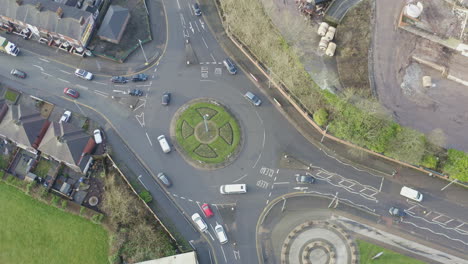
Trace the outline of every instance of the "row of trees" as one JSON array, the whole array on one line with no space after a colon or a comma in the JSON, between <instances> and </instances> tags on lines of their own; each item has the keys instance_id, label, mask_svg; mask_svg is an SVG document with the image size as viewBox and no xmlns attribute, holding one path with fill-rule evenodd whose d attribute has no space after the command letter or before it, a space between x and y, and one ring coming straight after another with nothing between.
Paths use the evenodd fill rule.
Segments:
<instances>
[{"instance_id":1,"label":"row of trees","mask_svg":"<svg viewBox=\"0 0 468 264\"><path fill-rule=\"evenodd\" d=\"M455 150L445 150L441 147L444 143L444 135L437 130L427 136L419 132L395 123L378 102L358 95L359 93L354 90L350 90L339 96L320 89L305 70L294 50L277 31L264 11L263 7L259 1L245 0L224 0L220 2L223 12L223 17L231 32L245 44L254 53L256 57L271 69L274 78L285 85L292 96L313 115L315 121L322 126L329 125L329 131L338 137L374 151L405 162L449 173L451 177L464 181L468 181L468 154Z\"/></svg>"}]
</instances>

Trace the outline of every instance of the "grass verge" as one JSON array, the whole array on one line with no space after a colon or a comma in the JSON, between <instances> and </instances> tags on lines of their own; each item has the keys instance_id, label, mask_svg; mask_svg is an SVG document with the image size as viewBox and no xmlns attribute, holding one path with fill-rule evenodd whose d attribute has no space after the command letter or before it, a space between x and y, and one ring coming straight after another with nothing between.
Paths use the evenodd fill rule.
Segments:
<instances>
[{"instance_id":1,"label":"grass verge","mask_svg":"<svg viewBox=\"0 0 468 264\"><path fill-rule=\"evenodd\" d=\"M376 245L367 242L362 240L356 240L359 246L360 256L360 263L363 264L423 264L426 263L415 259L395 252ZM385 252L378 258L372 261L372 258L380 252Z\"/></svg>"},{"instance_id":2,"label":"grass verge","mask_svg":"<svg viewBox=\"0 0 468 264\"><path fill-rule=\"evenodd\" d=\"M5 92L5 99L10 101L12 102L16 102L17 99L19 95L18 93L9 89Z\"/></svg>"},{"instance_id":3,"label":"grass verge","mask_svg":"<svg viewBox=\"0 0 468 264\"><path fill-rule=\"evenodd\" d=\"M0 221L2 225L0 232L0 247L3 252L0 256L0 263L85 263L106 263L108 252L108 234L102 226L96 225L81 217L73 215L35 200L31 197L12 187L0 181Z\"/></svg>"}]
</instances>

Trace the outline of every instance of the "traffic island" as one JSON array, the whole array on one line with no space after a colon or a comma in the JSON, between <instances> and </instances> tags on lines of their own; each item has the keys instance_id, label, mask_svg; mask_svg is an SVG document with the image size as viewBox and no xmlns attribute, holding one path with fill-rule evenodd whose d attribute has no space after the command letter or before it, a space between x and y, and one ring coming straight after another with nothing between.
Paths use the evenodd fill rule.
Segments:
<instances>
[{"instance_id":1,"label":"traffic island","mask_svg":"<svg viewBox=\"0 0 468 264\"><path fill-rule=\"evenodd\" d=\"M234 161L240 152L242 140L239 124L233 114L224 106L212 99L206 98L201 99L195 99L184 105L177 111L171 122L171 136L175 139L174 143L176 148L188 163L197 168L202 169L217 169L225 167Z\"/></svg>"}]
</instances>

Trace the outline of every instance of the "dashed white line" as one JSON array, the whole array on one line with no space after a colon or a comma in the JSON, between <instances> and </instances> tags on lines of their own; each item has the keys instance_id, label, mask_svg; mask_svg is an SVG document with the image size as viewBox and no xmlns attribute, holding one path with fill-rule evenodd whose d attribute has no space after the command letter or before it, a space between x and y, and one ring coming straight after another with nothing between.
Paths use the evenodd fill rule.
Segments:
<instances>
[{"instance_id":1,"label":"dashed white line","mask_svg":"<svg viewBox=\"0 0 468 264\"><path fill-rule=\"evenodd\" d=\"M101 96L106 97L108 97L108 94L107 93L95 90L94 93Z\"/></svg>"},{"instance_id":2,"label":"dashed white line","mask_svg":"<svg viewBox=\"0 0 468 264\"><path fill-rule=\"evenodd\" d=\"M70 83L70 81L59 78L56 78L59 80L66 83Z\"/></svg>"},{"instance_id":3,"label":"dashed white line","mask_svg":"<svg viewBox=\"0 0 468 264\"><path fill-rule=\"evenodd\" d=\"M266 206L269 202L269 201L268 199L266 202Z\"/></svg>"},{"instance_id":4,"label":"dashed white line","mask_svg":"<svg viewBox=\"0 0 468 264\"><path fill-rule=\"evenodd\" d=\"M98 84L105 85L109 85L107 83L97 82L99 81L95 81L93 82Z\"/></svg>"},{"instance_id":5,"label":"dashed white line","mask_svg":"<svg viewBox=\"0 0 468 264\"><path fill-rule=\"evenodd\" d=\"M223 248L221 245L221 249L226 263L227 263L227 259Z\"/></svg>"},{"instance_id":6,"label":"dashed white line","mask_svg":"<svg viewBox=\"0 0 468 264\"><path fill-rule=\"evenodd\" d=\"M291 182L274 182L276 183L272 183L275 184L288 184ZM276 180L276 179L275 178L275 180Z\"/></svg>"},{"instance_id":7,"label":"dashed white line","mask_svg":"<svg viewBox=\"0 0 468 264\"><path fill-rule=\"evenodd\" d=\"M184 200L187 198L183 197L179 197Z\"/></svg>"},{"instance_id":8,"label":"dashed white line","mask_svg":"<svg viewBox=\"0 0 468 264\"><path fill-rule=\"evenodd\" d=\"M270 198L272 193L270 191L269 196Z\"/></svg>"},{"instance_id":9,"label":"dashed white line","mask_svg":"<svg viewBox=\"0 0 468 264\"><path fill-rule=\"evenodd\" d=\"M41 66L35 65L32 66L39 68L42 72L44 70Z\"/></svg>"},{"instance_id":10,"label":"dashed white line","mask_svg":"<svg viewBox=\"0 0 468 264\"><path fill-rule=\"evenodd\" d=\"M39 60L49 63L47 62L51 62L47 60L42 58L39 58Z\"/></svg>"},{"instance_id":11,"label":"dashed white line","mask_svg":"<svg viewBox=\"0 0 468 264\"><path fill-rule=\"evenodd\" d=\"M158 68L156 68L155 67L154 72L157 72ZM154 76L153 77L154 79Z\"/></svg>"},{"instance_id":12,"label":"dashed white line","mask_svg":"<svg viewBox=\"0 0 468 264\"><path fill-rule=\"evenodd\" d=\"M73 74L64 70L59 70L62 72L66 74L72 75L70 74Z\"/></svg>"},{"instance_id":13,"label":"dashed white line","mask_svg":"<svg viewBox=\"0 0 468 264\"><path fill-rule=\"evenodd\" d=\"M248 174L243 175L241 178L240 178L232 182L234 183L239 181L246 177Z\"/></svg>"},{"instance_id":14,"label":"dashed white line","mask_svg":"<svg viewBox=\"0 0 468 264\"><path fill-rule=\"evenodd\" d=\"M179 0L177 0L178 9L181 9L180 5Z\"/></svg>"},{"instance_id":15,"label":"dashed white line","mask_svg":"<svg viewBox=\"0 0 468 264\"><path fill-rule=\"evenodd\" d=\"M151 141L149 136L147 132L146 131L146 135L149 142L151 146L153 146L152 141Z\"/></svg>"},{"instance_id":16,"label":"dashed white line","mask_svg":"<svg viewBox=\"0 0 468 264\"><path fill-rule=\"evenodd\" d=\"M202 40L207 49L209 48L204 38L202 36Z\"/></svg>"},{"instance_id":17,"label":"dashed white line","mask_svg":"<svg viewBox=\"0 0 468 264\"><path fill-rule=\"evenodd\" d=\"M189 199L188 200L188 201L193 202L193 200Z\"/></svg>"},{"instance_id":18,"label":"dashed white line","mask_svg":"<svg viewBox=\"0 0 468 264\"><path fill-rule=\"evenodd\" d=\"M77 84L76 87L87 90L90 89L88 87Z\"/></svg>"},{"instance_id":19,"label":"dashed white line","mask_svg":"<svg viewBox=\"0 0 468 264\"><path fill-rule=\"evenodd\" d=\"M41 73L50 77L52 77L52 75L45 72L41 72Z\"/></svg>"},{"instance_id":20,"label":"dashed white line","mask_svg":"<svg viewBox=\"0 0 468 264\"><path fill-rule=\"evenodd\" d=\"M262 154L261 152L257 159L252 168L255 168L260 159L262 155Z\"/></svg>"}]
</instances>

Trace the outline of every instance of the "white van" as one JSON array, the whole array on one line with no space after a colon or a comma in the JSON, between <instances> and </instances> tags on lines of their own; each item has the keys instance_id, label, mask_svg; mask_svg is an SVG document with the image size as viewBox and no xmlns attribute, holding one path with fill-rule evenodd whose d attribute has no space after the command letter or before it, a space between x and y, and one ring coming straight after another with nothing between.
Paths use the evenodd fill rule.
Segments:
<instances>
[{"instance_id":1,"label":"white van","mask_svg":"<svg viewBox=\"0 0 468 264\"><path fill-rule=\"evenodd\" d=\"M404 188L403 186L400 192L400 196L401 195L407 198L420 202L423 200L423 195L418 191L408 187L404 186Z\"/></svg>"},{"instance_id":2,"label":"white van","mask_svg":"<svg viewBox=\"0 0 468 264\"><path fill-rule=\"evenodd\" d=\"M227 185L221 185L220 188L220 193L223 194L239 194L246 193L247 191L246 184L229 184Z\"/></svg>"},{"instance_id":3,"label":"white van","mask_svg":"<svg viewBox=\"0 0 468 264\"><path fill-rule=\"evenodd\" d=\"M164 153L168 153L172 150L171 149L164 135L161 135L157 138Z\"/></svg>"}]
</instances>

